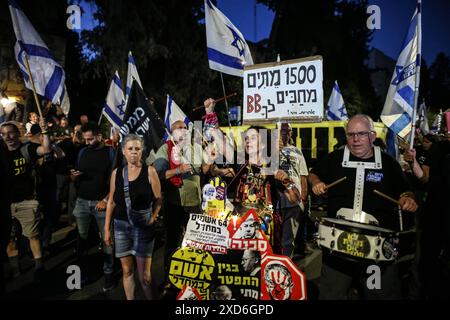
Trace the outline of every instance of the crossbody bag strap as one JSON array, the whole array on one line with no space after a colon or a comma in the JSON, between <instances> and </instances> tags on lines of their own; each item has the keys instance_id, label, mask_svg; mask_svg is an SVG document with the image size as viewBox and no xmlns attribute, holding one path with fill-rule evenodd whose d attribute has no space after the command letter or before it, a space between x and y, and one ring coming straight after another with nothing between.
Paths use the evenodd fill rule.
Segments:
<instances>
[{"instance_id":1,"label":"crossbody bag strap","mask_svg":"<svg viewBox=\"0 0 450 320\"><path fill-rule=\"evenodd\" d=\"M127 215L130 222L131 200L129 190L128 168L128 167L126 164L123 169L123 173L124 189L124 197L127 211Z\"/></svg>"}]
</instances>

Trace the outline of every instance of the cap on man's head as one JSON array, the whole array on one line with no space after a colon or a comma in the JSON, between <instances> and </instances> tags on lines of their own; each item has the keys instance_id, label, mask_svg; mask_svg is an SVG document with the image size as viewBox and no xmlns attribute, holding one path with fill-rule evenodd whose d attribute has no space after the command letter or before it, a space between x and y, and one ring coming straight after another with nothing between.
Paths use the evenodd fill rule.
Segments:
<instances>
[{"instance_id":1,"label":"cap on man's head","mask_svg":"<svg viewBox=\"0 0 450 320\"><path fill-rule=\"evenodd\" d=\"M30 129L30 131L31 135L35 135L41 133L42 131L40 126L38 125L40 124L33 124Z\"/></svg>"}]
</instances>

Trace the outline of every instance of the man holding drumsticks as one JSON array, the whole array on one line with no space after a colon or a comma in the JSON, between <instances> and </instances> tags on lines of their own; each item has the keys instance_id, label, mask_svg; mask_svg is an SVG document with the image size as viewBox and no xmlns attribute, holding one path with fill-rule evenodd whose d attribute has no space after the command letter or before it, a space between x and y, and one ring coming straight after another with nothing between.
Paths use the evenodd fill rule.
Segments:
<instances>
[{"instance_id":1,"label":"man holding drumsticks","mask_svg":"<svg viewBox=\"0 0 450 320\"><path fill-rule=\"evenodd\" d=\"M403 176L400 165L391 157L372 145L376 137L372 119L365 115L360 114L354 116L348 121L346 129L347 145L343 150L336 150L320 161L311 171L309 178L312 185L312 191L317 195L328 194L328 218L334 218L338 216L361 223L368 223L390 230L401 230L401 220L399 225L398 205L402 211L416 212L417 206L412 193L408 191L408 185ZM371 275L367 273L367 267L370 263L350 261L324 252L320 283L320 299L346 299L349 290L355 277L362 283L364 297L370 299L401 299L400 278L396 263L381 266L381 289L369 290L366 285L366 280ZM375 193L375 189L393 199L389 200ZM331 183L339 179L343 180L331 187ZM394 198L398 206L392 203Z\"/></svg>"}]
</instances>

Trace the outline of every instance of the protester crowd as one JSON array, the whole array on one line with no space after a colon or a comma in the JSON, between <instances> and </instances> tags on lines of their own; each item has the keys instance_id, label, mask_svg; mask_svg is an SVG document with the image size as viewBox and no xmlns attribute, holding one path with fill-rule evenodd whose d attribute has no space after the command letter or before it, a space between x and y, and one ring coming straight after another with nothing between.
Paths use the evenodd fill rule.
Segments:
<instances>
[{"instance_id":1,"label":"protester crowd","mask_svg":"<svg viewBox=\"0 0 450 320\"><path fill-rule=\"evenodd\" d=\"M2 269L0 275L10 280L21 276L20 251L29 247L35 263L34 282L40 284L45 270L45 257L49 250L53 233L64 225L73 224L77 229L76 255L81 269L90 263L88 235L90 228L97 228L103 256L104 291L112 290L118 282L114 275L121 268L126 299L133 299L135 287L134 274L137 274L146 298L157 298L160 293L152 284L151 266L155 242L155 224L162 219L166 230L164 264L167 274L171 254L180 246L190 213L202 213L202 187L210 177L220 176L230 184L228 197L232 200L235 211L242 215L251 207L261 210L272 209L269 222L276 227L266 229L276 253L292 257L305 257L305 246L301 238L308 215L308 185L317 197L328 192L329 213L345 202L347 197L353 204L353 184L327 190L327 185L337 173L342 161L343 149L337 150L319 162L310 174L301 150L293 144L293 130L289 124L278 125L278 142L266 137L262 127L252 126L243 133L244 159L243 163L224 164L216 159L230 156L226 151L226 143L230 144L233 151L231 157L235 161L237 156L236 146L230 142L218 127L208 129L208 142L192 147L189 130L183 121L174 121L168 129L169 138L152 157L146 158L145 145L140 137L132 134L124 136L120 144L117 130L107 135L84 115L72 126L66 117L50 104L44 120L32 111L26 120L4 122L1 126L0 157L1 237ZM384 174L399 186L392 190L404 210L414 217L417 230L417 248L410 272L409 289L402 295L381 295L377 298L437 298L435 286L450 268L450 217L448 206L450 163L450 136L423 135L418 134L414 148L405 147L402 157L403 175L397 162L384 153L382 157ZM373 144L376 139L371 120L364 116L351 119L347 128L347 144L351 158L371 160L374 156ZM340 265L325 259L322 275L323 280L321 298L346 298L347 280L339 269ZM278 167L269 169L270 164L264 155L270 148L279 150ZM397 282L399 275L392 272L386 281ZM91 276L83 272L82 284ZM165 282L164 292L170 291L170 284ZM123 156L123 161L117 161L118 150ZM24 238L30 240L24 248ZM2 279L2 294L4 294L4 279ZM409 182L402 186L403 177ZM214 102L205 100L205 106Z\"/></svg>"}]
</instances>

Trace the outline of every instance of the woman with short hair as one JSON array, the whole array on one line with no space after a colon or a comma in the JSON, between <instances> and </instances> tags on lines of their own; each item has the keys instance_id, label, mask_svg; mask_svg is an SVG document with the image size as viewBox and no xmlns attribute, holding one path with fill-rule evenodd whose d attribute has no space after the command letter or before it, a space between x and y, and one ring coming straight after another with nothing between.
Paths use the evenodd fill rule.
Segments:
<instances>
[{"instance_id":1,"label":"woman with short hair","mask_svg":"<svg viewBox=\"0 0 450 320\"><path fill-rule=\"evenodd\" d=\"M111 176L110 189L110 195L107 206L105 225L105 245L112 245L110 227L111 220L114 216L114 232L115 254L120 259L123 272L123 284L127 300L133 300L135 291L134 272L136 264L139 280L147 299L152 299L151 274L151 266L155 237L154 225L158 217L161 206L161 188L158 176L154 167L143 165L142 156L144 149L144 142L142 138L133 134L129 134L122 140L122 151L127 164L114 170Z\"/></svg>"}]
</instances>

